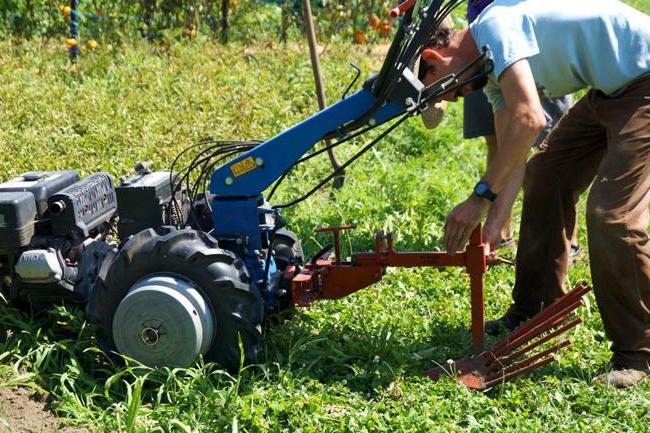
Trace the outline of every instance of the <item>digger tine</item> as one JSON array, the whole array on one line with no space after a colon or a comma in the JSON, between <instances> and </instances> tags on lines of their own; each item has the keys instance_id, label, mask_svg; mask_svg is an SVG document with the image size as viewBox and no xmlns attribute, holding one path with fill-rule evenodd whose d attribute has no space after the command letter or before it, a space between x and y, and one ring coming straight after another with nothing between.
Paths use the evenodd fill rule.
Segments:
<instances>
[{"instance_id":1,"label":"digger tine","mask_svg":"<svg viewBox=\"0 0 650 433\"><path fill-rule=\"evenodd\" d=\"M517 362L507 367L503 368L502 372L497 373L499 374L508 374L519 370L545 357L550 354L555 352L563 348L572 344L572 340L566 339L530 357L523 360ZM494 376L492 376L487 378L490 380L494 378Z\"/></svg>"},{"instance_id":2,"label":"digger tine","mask_svg":"<svg viewBox=\"0 0 650 433\"><path fill-rule=\"evenodd\" d=\"M583 322L583 318L576 318L550 333L532 343L525 347L513 353L506 357L499 359L501 363L508 364L514 360L520 357L524 354L534 349L542 344L563 333Z\"/></svg>"},{"instance_id":3,"label":"digger tine","mask_svg":"<svg viewBox=\"0 0 650 433\"><path fill-rule=\"evenodd\" d=\"M564 306L571 304L581 299L584 295L588 293L591 289L584 281L573 289L549 305L532 318L534 319L537 315L539 320L544 320L544 318L556 314L557 311L564 309Z\"/></svg>"},{"instance_id":4,"label":"digger tine","mask_svg":"<svg viewBox=\"0 0 650 433\"><path fill-rule=\"evenodd\" d=\"M565 306L574 304L577 301L581 299L584 295L590 291L590 287L583 282L572 290L535 315L527 322L518 328L509 335L509 340L513 340L517 338L522 334L528 332L529 329L534 328L540 323L546 321L549 316L555 316L557 312L565 309Z\"/></svg>"},{"instance_id":5,"label":"digger tine","mask_svg":"<svg viewBox=\"0 0 650 433\"><path fill-rule=\"evenodd\" d=\"M584 303L580 299L568 307L552 316L548 317L545 321L538 323L533 327L528 326L526 330L515 338L507 336L495 346L493 352L499 356L502 356L516 349L529 341L558 326L576 309Z\"/></svg>"},{"instance_id":6,"label":"digger tine","mask_svg":"<svg viewBox=\"0 0 650 433\"><path fill-rule=\"evenodd\" d=\"M545 332L561 323L566 316L583 304L583 300L578 300L562 310L555 312L555 314L548 316L542 320L538 320L532 323L532 319L519 328L520 332L514 332L507 336L496 345L492 351L498 356L502 356Z\"/></svg>"},{"instance_id":7,"label":"digger tine","mask_svg":"<svg viewBox=\"0 0 650 433\"><path fill-rule=\"evenodd\" d=\"M482 389L486 389L502 383L513 379L521 375L542 367L556 361L556 357L552 356L534 364L516 371L512 373L502 375L494 379L489 381L484 381Z\"/></svg>"}]
</instances>

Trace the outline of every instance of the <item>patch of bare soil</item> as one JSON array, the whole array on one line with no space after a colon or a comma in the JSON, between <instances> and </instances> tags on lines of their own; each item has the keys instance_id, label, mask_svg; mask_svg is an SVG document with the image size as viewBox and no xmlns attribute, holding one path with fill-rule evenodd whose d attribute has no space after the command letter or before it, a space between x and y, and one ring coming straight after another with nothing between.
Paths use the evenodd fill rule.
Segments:
<instances>
[{"instance_id":1,"label":"patch of bare soil","mask_svg":"<svg viewBox=\"0 0 650 433\"><path fill-rule=\"evenodd\" d=\"M90 431L84 428L63 426L57 418L48 410L45 402L35 400L32 396L34 392L30 389L14 387L15 388L0 388L0 432L23 433L90 433Z\"/></svg>"}]
</instances>

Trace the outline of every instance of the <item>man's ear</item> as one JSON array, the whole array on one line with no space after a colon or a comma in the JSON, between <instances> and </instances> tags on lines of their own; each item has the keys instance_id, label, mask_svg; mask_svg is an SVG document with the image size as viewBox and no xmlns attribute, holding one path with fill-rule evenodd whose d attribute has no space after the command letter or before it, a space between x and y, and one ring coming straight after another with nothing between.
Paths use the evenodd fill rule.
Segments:
<instances>
[{"instance_id":1,"label":"man's ear","mask_svg":"<svg viewBox=\"0 0 650 433\"><path fill-rule=\"evenodd\" d=\"M422 58L428 61L438 62L442 62L444 58L442 55L435 50L430 48L428 48L423 50L422 54Z\"/></svg>"}]
</instances>

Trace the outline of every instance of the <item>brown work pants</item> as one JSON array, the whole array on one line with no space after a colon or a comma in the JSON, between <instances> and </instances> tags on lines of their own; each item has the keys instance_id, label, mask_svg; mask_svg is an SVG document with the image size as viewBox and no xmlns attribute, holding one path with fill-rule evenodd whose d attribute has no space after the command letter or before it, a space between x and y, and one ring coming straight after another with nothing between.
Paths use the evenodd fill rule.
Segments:
<instances>
[{"instance_id":1,"label":"brown work pants","mask_svg":"<svg viewBox=\"0 0 650 433\"><path fill-rule=\"evenodd\" d=\"M569 247L576 220L576 206L580 195L591 185L587 203L587 226L592 282L607 336L612 341L613 363L638 368L647 368L650 361L650 242L648 236L650 189L650 76L633 81L619 96L609 97L599 91L592 90L575 104L561 120L527 165L524 186L524 200L517 260L516 281L513 291L515 310L531 315L562 295L567 272Z\"/></svg>"}]
</instances>

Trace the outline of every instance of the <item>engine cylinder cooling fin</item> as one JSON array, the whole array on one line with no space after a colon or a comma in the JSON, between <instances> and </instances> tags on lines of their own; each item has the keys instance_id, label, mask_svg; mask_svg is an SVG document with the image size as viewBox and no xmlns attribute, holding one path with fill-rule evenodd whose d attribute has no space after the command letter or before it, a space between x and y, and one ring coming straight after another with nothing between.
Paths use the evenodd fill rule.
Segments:
<instances>
[{"instance_id":1,"label":"engine cylinder cooling fin","mask_svg":"<svg viewBox=\"0 0 650 433\"><path fill-rule=\"evenodd\" d=\"M87 238L91 231L112 217L117 212L117 201L112 177L106 173L96 173L86 178L73 184L50 197L48 201L49 214L52 221L52 231L55 236L64 236L75 230Z\"/></svg>"}]
</instances>

